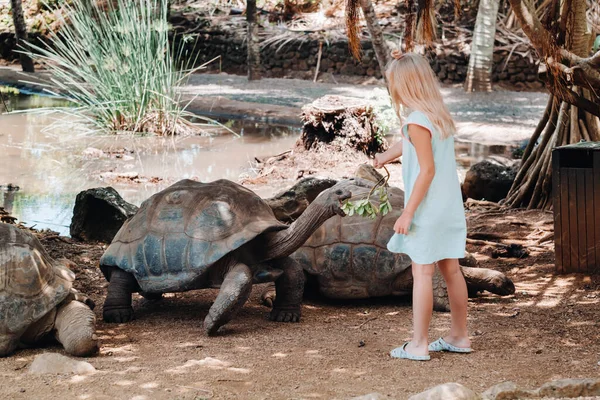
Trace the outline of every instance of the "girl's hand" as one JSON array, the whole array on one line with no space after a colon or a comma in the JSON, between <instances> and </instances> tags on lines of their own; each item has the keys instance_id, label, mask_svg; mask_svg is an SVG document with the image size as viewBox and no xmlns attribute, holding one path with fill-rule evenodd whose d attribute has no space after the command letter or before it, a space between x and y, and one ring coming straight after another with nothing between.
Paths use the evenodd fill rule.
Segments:
<instances>
[{"instance_id":1,"label":"girl's hand","mask_svg":"<svg viewBox=\"0 0 600 400\"><path fill-rule=\"evenodd\" d=\"M380 168L384 166L386 162L385 161L383 155L384 154L378 153L374 155L373 166L375 168Z\"/></svg>"},{"instance_id":2,"label":"girl's hand","mask_svg":"<svg viewBox=\"0 0 600 400\"><path fill-rule=\"evenodd\" d=\"M404 211L395 223L394 227L394 231L398 234L407 235L409 231L411 224L412 224L413 214L409 212L405 211Z\"/></svg>"}]
</instances>

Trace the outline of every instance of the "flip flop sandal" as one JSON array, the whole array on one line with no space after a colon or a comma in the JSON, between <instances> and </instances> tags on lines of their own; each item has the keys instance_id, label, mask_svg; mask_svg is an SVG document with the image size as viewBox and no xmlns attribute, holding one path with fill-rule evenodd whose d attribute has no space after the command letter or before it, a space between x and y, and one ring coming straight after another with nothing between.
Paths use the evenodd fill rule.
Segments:
<instances>
[{"instance_id":1,"label":"flip flop sandal","mask_svg":"<svg viewBox=\"0 0 600 400\"><path fill-rule=\"evenodd\" d=\"M429 344L428 349L432 352L438 352L442 351L458 353L471 353L473 349L467 348L457 347L451 344L446 342L443 338L439 338L439 339Z\"/></svg>"},{"instance_id":2,"label":"flip flop sandal","mask_svg":"<svg viewBox=\"0 0 600 400\"><path fill-rule=\"evenodd\" d=\"M413 355L407 352L405 349L409 342L406 342L400 347L393 349L390 353L390 357L395 358L406 359L416 361L427 361L431 360L429 355L425 356Z\"/></svg>"}]
</instances>

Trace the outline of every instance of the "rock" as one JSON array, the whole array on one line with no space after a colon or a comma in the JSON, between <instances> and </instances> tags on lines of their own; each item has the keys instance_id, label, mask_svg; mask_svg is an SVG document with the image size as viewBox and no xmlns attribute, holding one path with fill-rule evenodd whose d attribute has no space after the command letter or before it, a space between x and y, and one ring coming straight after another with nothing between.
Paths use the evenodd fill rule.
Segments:
<instances>
[{"instance_id":1,"label":"rock","mask_svg":"<svg viewBox=\"0 0 600 400\"><path fill-rule=\"evenodd\" d=\"M104 151L101 150L93 147L89 147L85 149L84 149L82 153L84 157L84 158L95 159L104 157L105 155Z\"/></svg>"},{"instance_id":2,"label":"rock","mask_svg":"<svg viewBox=\"0 0 600 400\"><path fill-rule=\"evenodd\" d=\"M57 353L42 353L44 354L37 355L27 371L32 374L74 374L81 375L92 374L96 372L96 370L90 363L82 361L78 361Z\"/></svg>"},{"instance_id":3,"label":"rock","mask_svg":"<svg viewBox=\"0 0 600 400\"><path fill-rule=\"evenodd\" d=\"M70 234L74 238L86 241L98 241L110 243L118 231L126 220L137 212L138 207L127 202L122 198L116 190L111 187L94 188L79 193L76 198L70 230Z\"/></svg>"},{"instance_id":4,"label":"rock","mask_svg":"<svg viewBox=\"0 0 600 400\"><path fill-rule=\"evenodd\" d=\"M487 160L485 160L472 166L467 173L462 187L463 199L471 198L477 200L485 200L497 202L505 198L516 176L517 170L515 166L503 166Z\"/></svg>"},{"instance_id":5,"label":"rock","mask_svg":"<svg viewBox=\"0 0 600 400\"><path fill-rule=\"evenodd\" d=\"M409 400L478 400L482 398L477 393L458 383L447 383L433 387L426 391L410 397Z\"/></svg>"},{"instance_id":6,"label":"rock","mask_svg":"<svg viewBox=\"0 0 600 400\"><path fill-rule=\"evenodd\" d=\"M459 265L472 268L476 268L480 266L478 261L471 253L465 252L465 256L463 258L459 259Z\"/></svg>"},{"instance_id":7,"label":"rock","mask_svg":"<svg viewBox=\"0 0 600 400\"><path fill-rule=\"evenodd\" d=\"M540 397L561 398L574 398L582 396L600 396L600 379L563 379L546 383L539 388L538 391Z\"/></svg>"},{"instance_id":8,"label":"rock","mask_svg":"<svg viewBox=\"0 0 600 400\"><path fill-rule=\"evenodd\" d=\"M490 388L482 394L483 400L517 400L527 398L531 398L536 397L537 393L533 391L520 390L514 382L509 381L501 383Z\"/></svg>"},{"instance_id":9,"label":"rock","mask_svg":"<svg viewBox=\"0 0 600 400\"><path fill-rule=\"evenodd\" d=\"M386 397L379 393L372 393L352 398L349 400L382 400Z\"/></svg>"}]
</instances>

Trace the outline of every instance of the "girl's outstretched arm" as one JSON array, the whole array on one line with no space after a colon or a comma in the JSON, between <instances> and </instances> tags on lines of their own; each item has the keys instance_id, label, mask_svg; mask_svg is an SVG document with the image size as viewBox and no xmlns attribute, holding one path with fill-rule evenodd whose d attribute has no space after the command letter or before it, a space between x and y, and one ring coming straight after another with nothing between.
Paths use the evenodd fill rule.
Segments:
<instances>
[{"instance_id":1,"label":"girl's outstretched arm","mask_svg":"<svg viewBox=\"0 0 600 400\"><path fill-rule=\"evenodd\" d=\"M403 234L407 234L411 224L415 212L425 196L430 186L435 174L435 167L432 147L431 142L431 132L419 125L411 124L408 128L409 135L411 142L415 148L420 168L419 174L416 180L406 207L402 214L395 223L394 229L396 233Z\"/></svg>"},{"instance_id":2,"label":"girl's outstretched arm","mask_svg":"<svg viewBox=\"0 0 600 400\"><path fill-rule=\"evenodd\" d=\"M386 151L385 152L376 154L373 161L373 166L376 168L381 168L386 164L402 156L403 148L403 140L399 140Z\"/></svg>"}]
</instances>

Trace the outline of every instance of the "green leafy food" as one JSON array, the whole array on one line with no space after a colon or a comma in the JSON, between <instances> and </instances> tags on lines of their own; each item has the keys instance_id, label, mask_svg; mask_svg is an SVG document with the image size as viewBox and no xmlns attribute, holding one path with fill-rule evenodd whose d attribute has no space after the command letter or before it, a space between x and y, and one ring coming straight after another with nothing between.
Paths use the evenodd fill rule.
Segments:
<instances>
[{"instance_id":1,"label":"green leafy food","mask_svg":"<svg viewBox=\"0 0 600 400\"><path fill-rule=\"evenodd\" d=\"M356 214L362 217L367 217L372 219L376 219L378 215L384 216L388 214L392 209L389 199L386 185L390 176L389 171L384 166L387 176L378 181L365 198L353 201L348 200L343 203L341 208L347 216L352 216ZM378 205L372 201L372 197L375 193L378 198L380 204Z\"/></svg>"}]
</instances>

